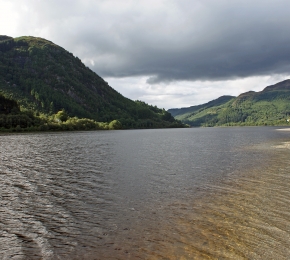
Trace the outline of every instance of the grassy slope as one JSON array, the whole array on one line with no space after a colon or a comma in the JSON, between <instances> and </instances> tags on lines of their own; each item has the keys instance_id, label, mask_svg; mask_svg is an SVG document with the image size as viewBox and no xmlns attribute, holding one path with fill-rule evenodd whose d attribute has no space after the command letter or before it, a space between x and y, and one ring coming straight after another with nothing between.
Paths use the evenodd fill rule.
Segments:
<instances>
[{"instance_id":1,"label":"grassy slope","mask_svg":"<svg viewBox=\"0 0 290 260\"><path fill-rule=\"evenodd\" d=\"M169 112L175 117L182 119L193 114L210 107L217 106L221 105L227 102L233 98L235 98L232 96L222 96L217 99L211 101L207 103L201 105L193 106L186 108L179 108L169 109L168 112Z\"/></svg>"}]
</instances>

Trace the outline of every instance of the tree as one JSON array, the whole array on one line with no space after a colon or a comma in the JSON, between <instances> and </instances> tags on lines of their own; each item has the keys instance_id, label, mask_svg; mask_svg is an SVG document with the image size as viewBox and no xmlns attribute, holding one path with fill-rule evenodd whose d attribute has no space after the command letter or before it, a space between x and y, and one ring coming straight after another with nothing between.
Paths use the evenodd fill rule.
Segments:
<instances>
[{"instance_id":1,"label":"tree","mask_svg":"<svg viewBox=\"0 0 290 260\"><path fill-rule=\"evenodd\" d=\"M68 116L65 110L63 108L62 110L56 113L55 118L63 122L67 121L68 117Z\"/></svg>"},{"instance_id":2,"label":"tree","mask_svg":"<svg viewBox=\"0 0 290 260\"><path fill-rule=\"evenodd\" d=\"M113 130L122 129L122 125L120 121L116 120L114 120L110 122L109 125L109 129Z\"/></svg>"}]
</instances>

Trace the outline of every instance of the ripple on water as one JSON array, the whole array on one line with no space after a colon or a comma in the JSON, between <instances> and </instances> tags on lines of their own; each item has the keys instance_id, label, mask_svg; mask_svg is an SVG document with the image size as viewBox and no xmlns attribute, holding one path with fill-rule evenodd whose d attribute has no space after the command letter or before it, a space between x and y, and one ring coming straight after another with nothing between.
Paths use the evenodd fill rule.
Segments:
<instances>
[{"instance_id":1,"label":"ripple on water","mask_svg":"<svg viewBox=\"0 0 290 260\"><path fill-rule=\"evenodd\" d=\"M0 227L1 231L0 254L0 259L73 259L76 247L90 246L89 238L92 231L95 236L103 230L94 220L95 212L97 208L89 210L92 204L106 204L110 196L101 195L107 192L106 181L102 180L106 163L94 163L87 153L80 153L82 149L90 147L87 143L78 146L78 150L65 150L64 146L72 141L65 135L63 142L52 142L55 137L58 141L61 136L52 134L47 136L43 135L12 135L2 138L0 149L0 171L1 175L0 184L1 194ZM93 160L101 161L103 152L98 152L98 149L106 149L102 143L99 147L92 146L91 156L95 156ZM98 189L99 197L95 200L92 195ZM84 232L86 234L85 239L81 239Z\"/></svg>"},{"instance_id":2,"label":"ripple on water","mask_svg":"<svg viewBox=\"0 0 290 260\"><path fill-rule=\"evenodd\" d=\"M289 152L283 153L273 154L272 159L268 161L266 165L259 166L217 185L207 185L203 187L204 195L192 201L179 201L168 205L168 216L173 216L169 226L165 225L164 230L166 241L171 241L172 246L166 242L166 251L159 254L172 259L182 257L188 259L289 259L290 253L290 210L289 206L290 194L290 188L289 175L290 171ZM178 243L171 239L170 234L176 234Z\"/></svg>"},{"instance_id":3,"label":"ripple on water","mask_svg":"<svg viewBox=\"0 0 290 260\"><path fill-rule=\"evenodd\" d=\"M144 217L144 210L140 212L136 211L133 223L123 223L115 234L115 238L111 240L112 246L106 248L102 247L98 253L113 260L116 255L114 249L119 248L118 259L249 259L289 259L290 253L290 210L289 206L290 194L290 170L289 151L272 149L270 147L268 160L263 163L245 171L239 171L228 178L218 183L210 183L198 188L198 196L190 196L180 200L168 200L167 204L161 205L151 208L146 208Z\"/></svg>"},{"instance_id":4,"label":"ripple on water","mask_svg":"<svg viewBox=\"0 0 290 260\"><path fill-rule=\"evenodd\" d=\"M135 138L136 146L118 154L115 144L124 132L120 131L117 135L102 133L95 134L79 133L36 135L9 135L1 139L0 152L0 193L1 197L0 220L0 259L290 259L290 211L289 207L290 189L290 168L288 143L270 146L230 149L222 143L222 149L227 150L215 157L214 146L203 148L201 140L196 141L200 146L200 150L192 150L193 142L186 146L188 140L178 139L176 145L181 144L180 155L186 158L175 163L176 150L166 150L168 140L162 140L161 144L150 145L150 137L146 137L142 148ZM142 139L146 132L130 132L130 137L136 134ZM247 154L246 162L237 158L243 153ZM203 181L208 176L207 171L213 174L213 178ZM194 173L199 177L194 179L187 171ZM208 159L202 156L212 156L213 164ZM200 163L193 164L191 158ZM162 148L156 152L157 146Z\"/></svg>"}]
</instances>

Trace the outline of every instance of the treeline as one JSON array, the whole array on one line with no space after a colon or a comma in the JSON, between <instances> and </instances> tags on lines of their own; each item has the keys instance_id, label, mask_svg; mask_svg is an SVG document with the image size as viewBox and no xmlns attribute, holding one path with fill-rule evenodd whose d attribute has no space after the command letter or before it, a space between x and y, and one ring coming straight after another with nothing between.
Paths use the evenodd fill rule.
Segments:
<instances>
[{"instance_id":1,"label":"treeline","mask_svg":"<svg viewBox=\"0 0 290 260\"><path fill-rule=\"evenodd\" d=\"M132 120L128 122L126 127L123 126L120 120L113 120L109 122L98 122L92 119L84 118L72 117L63 109L54 114L49 114L49 115L25 109L21 109L15 100L9 99L0 94L0 131L4 132L23 131L65 131L88 130L107 130L128 129L128 124L133 128L148 128L171 127L181 127L174 119L167 126L162 120L158 121L154 121L147 119ZM168 112L164 111L163 117L168 117Z\"/></svg>"},{"instance_id":2,"label":"treeline","mask_svg":"<svg viewBox=\"0 0 290 260\"><path fill-rule=\"evenodd\" d=\"M0 96L0 131L4 132L23 131L58 131L63 130L67 131L80 130L107 130L122 129L122 124L118 120L114 120L109 123L98 122L94 120L85 118L71 117L66 113L64 109L60 111L55 114L49 115L35 113L31 110L20 110L19 106L15 100L8 99L1 95Z\"/></svg>"},{"instance_id":3,"label":"treeline","mask_svg":"<svg viewBox=\"0 0 290 260\"><path fill-rule=\"evenodd\" d=\"M43 114L38 116L34 115L33 111L23 111L17 114L12 113L10 114L0 114L0 132L11 132L34 131L65 131L88 130L111 130L122 129L122 124L118 120L114 120L109 123L97 122L91 119L84 118L70 117L63 121L58 118L57 114L51 116L47 116Z\"/></svg>"},{"instance_id":4,"label":"treeline","mask_svg":"<svg viewBox=\"0 0 290 260\"><path fill-rule=\"evenodd\" d=\"M71 118L65 122L57 122L50 119L44 118L38 119L40 118L30 118L24 115L10 115L6 116L0 115L0 132L11 132L34 131L78 131L83 130L81 131L94 130L112 130L121 129L122 127L119 121L115 120L109 123L102 123L89 119Z\"/></svg>"}]
</instances>

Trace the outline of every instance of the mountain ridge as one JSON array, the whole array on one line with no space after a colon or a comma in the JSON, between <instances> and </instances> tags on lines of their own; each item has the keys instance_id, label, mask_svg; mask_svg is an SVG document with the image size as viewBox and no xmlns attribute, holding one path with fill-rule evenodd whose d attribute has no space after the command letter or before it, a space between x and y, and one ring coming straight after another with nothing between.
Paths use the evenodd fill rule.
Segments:
<instances>
[{"instance_id":1,"label":"mountain ridge","mask_svg":"<svg viewBox=\"0 0 290 260\"><path fill-rule=\"evenodd\" d=\"M208 108L219 104L222 104L229 101L231 99L235 97L233 96L229 96L225 95L218 98L203 104L194 106L179 108L175 108L167 110L174 116L176 116L180 114L189 113L197 111L200 109Z\"/></svg>"},{"instance_id":2,"label":"mountain ridge","mask_svg":"<svg viewBox=\"0 0 290 260\"><path fill-rule=\"evenodd\" d=\"M266 87L262 90L257 92L253 91L249 91L241 94L228 100L223 100L226 102L215 103L215 101L221 99L222 97L201 105L179 109L178 113L175 108L167 110L177 119L192 126L213 126L236 125L288 125L290 114L290 80L288 79ZM196 111L190 108L196 108L200 108ZM212 104L212 106L207 106L207 104Z\"/></svg>"}]
</instances>

